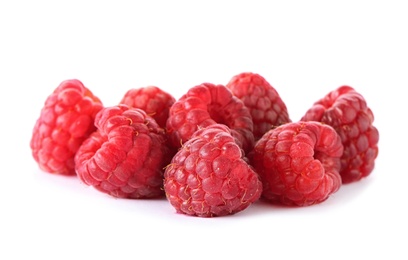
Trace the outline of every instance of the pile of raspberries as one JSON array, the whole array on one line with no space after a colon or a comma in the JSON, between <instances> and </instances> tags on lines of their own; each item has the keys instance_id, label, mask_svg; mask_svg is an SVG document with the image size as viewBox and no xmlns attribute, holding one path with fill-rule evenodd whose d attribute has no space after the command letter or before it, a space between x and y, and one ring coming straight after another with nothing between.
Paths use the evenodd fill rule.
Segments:
<instances>
[{"instance_id":1,"label":"pile of raspberries","mask_svg":"<svg viewBox=\"0 0 408 260\"><path fill-rule=\"evenodd\" d=\"M117 198L136 199L148 199L165 197L178 213L201 217L212 217L230 215L242 211L261 198L269 203L297 207L308 206L324 202L344 184L360 181L373 171L378 152L379 132L373 124L374 116L363 96L350 86L340 86L313 103L298 121L291 120L286 106L276 90L266 79L257 73L243 72L232 77L226 85L203 83L191 88L177 100L170 94L155 86L150 86L128 90L117 105L107 107L78 79L65 80L48 96L33 129L30 145L33 157L43 172L64 175L76 175L80 181L101 192Z\"/></svg>"}]
</instances>

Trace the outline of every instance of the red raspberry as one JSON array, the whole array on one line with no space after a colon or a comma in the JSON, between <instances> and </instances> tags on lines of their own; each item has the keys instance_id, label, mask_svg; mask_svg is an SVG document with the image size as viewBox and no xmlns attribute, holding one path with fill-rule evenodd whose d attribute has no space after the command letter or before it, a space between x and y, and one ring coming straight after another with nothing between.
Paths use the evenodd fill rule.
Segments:
<instances>
[{"instance_id":1,"label":"red raspberry","mask_svg":"<svg viewBox=\"0 0 408 260\"><path fill-rule=\"evenodd\" d=\"M272 87L269 82L267 82L265 78L258 74L249 72L245 72L236 75L229 81L226 87L232 91L232 93L243 101L245 105L250 111L254 126L254 134L255 140L259 140L267 131L276 126L286 123L291 122L286 105L281 98L275 88Z\"/></svg>"},{"instance_id":2,"label":"red raspberry","mask_svg":"<svg viewBox=\"0 0 408 260\"><path fill-rule=\"evenodd\" d=\"M301 119L307 121L320 121L333 127L340 136L344 147L344 152L341 158L341 168L340 173L343 183L349 183L357 181L369 175L374 168L375 160L378 154L378 149L379 133L376 127L373 126L374 116L371 110L367 105L366 101L362 95L349 86L341 86L328 94L316 102L305 114Z\"/></svg>"},{"instance_id":3,"label":"red raspberry","mask_svg":"<svg viewBox=\"0 0 408 260\"><path fill-rule=\"evenodd\" d=\"M139 108L145 111L149 115L153 117L160 127L165 128L166 122L168 118L169 114L169 109L175 103L175 98L170 94L166 92L158 87L154 86L144 87L135 89L131 89L127 91L120 102L120 104L125 104L131 107Z\"/></svg>"},{"instance_id":4,"label":"red raspberry","mask_svg":"<svg viewBox=\"0 0 408 260\"><path fill-rule=\"evenodd\" d=\"M47 98L41 111L40 117L37 120L33 129L30 145L34 159L42 170L49 173L67 175L75 175L74 157L76 152L84 140L95 130L94 121L97 112L101 110L103 106L101 101L87 88L78 79L64 80Z\"/></svg>"},{"instance_id":5,"label":"red raspberry","mask_svg":"<svg viewBox=\"0 0 408 260\"><path fill-rule=\"evenodd\" d=\"M325 201L329 196L340 188L341 184L341 178L339 174L340 164L340 157L343 152L343 148L340 137L332 127L316 122L292 122L280 126L267 132L256 144L250 156L253 165L257 172L260 176L263 183L263 197L273 202L277 202L288 205L307 206Z\"/></svg>"},{"instance_id":6,"label":"red raspberry","mask_svg":"<svg viewBox=\"0 0 408 260\"><path fill-rule=\"evenodd\" d=\"M174 103L170 110L169 118L167 122L167 130L170 138L170 142L173 146L178 148L191 137L196 130L215 124L220 123L224 124L230 128L232 134L236 139L241 148L246 152L252 149L254 144L253 127L252 119L249 111L245 106L243 102L236 97L223 85L216 85L209 83L203 83L192 88L178 100Z\"/></svg>"},{"instance_id":7,"label":"red raspberry","mask_svg":"<svg viewBox=\"0 0 408 260\"><path fill-rule=\"evenodd\" d=\"M170 164L166 169L164 175L164 188L167 197L172 206L176 209L178 213L202 217L211 217L220 216L237 213L245 209L260 197L262 190L262 184L259 178L250 165L246 162L241 149L236 143L229 128L222 124L214 124L203 129L197 130L185 144L181 148L173 158Z\"/></svg>"},{"instance_id":8,"label":"red raspberry","mask_svg":"<svg viewBox=\"0 0 408 260\"><path fill-rule=\"evenodd\" d=\"M164 130L158 126L154 119L146 114L143 110L136 108L131 108L123 104L117 106L107 107L99 112L95 120L95 124L98 130L89 137L82 145L75 156L76 170L79 177L85 184L95 187L97 190L115 197L124 198L147 198L158 197L164 195L162 188L164 167L168 164L170 160L165 143L165 137Z\"/></svg>"}]
</instances>

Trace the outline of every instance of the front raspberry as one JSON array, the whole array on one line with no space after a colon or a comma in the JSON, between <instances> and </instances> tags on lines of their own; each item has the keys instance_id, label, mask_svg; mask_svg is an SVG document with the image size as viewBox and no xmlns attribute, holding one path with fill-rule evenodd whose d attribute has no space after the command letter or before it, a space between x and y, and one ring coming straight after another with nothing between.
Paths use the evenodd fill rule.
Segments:
<instances>
[{"instance_id":1,"label":"front raspberry","mask_svg":"<svg viewBox=\"0 0 408 260\"><path fill-rule=\"evenodd\" d=\"M145 111L149 115L153 117L160 127L165 128L166 122L168 118L169 114L169 109L175 103L175 98L170 94L166 92L158 87L154 86L150 86L146 87L138 88L128 90L125 94L119 104L125 104L131 107L139 108Z\"/></svg>"},{"instance_id":2,"label":"front raspberry","mask_svg":"<svg viewBox=\"0 0 408 260\"><path fill-rule=\"evenodd\" d=\"M305 206L323 202L341 187L341 178L339 174L340 166L340 157L343 152L343 146L340 137L332 127L316 122L297 122L295 123L288 123L268 131L256 144L251 154L251 161L256 171L260 175L263 185L263 197L272 202L288 205Z\"/></svg>"},{"instance_id":3,"label":"front raspberry","mask_svg":"<svg viewBox=\"0 0 408 260\"><path fill-rule=\"evenodd\" d=\"M234 76L228 83L226 87L232 91L232 93L243 101L245 105L250 111L254 126L254 134L255 140L259 140L266 132L276 126L286 123L291 122L286 105L281 98L276 90L265 78L258 74L249 72L244 72Z\"/></svg>"},{"instance_id":4,"label":"front raspberry","mask_svg":"<svg viewBox=\"0 0 408 260\"><path fill-rule=\"evenodd\" d=\"M328 94L314 104L305 114L301 119L308 121L320 121L333 127L340 136L344 147L344 152L341 158L341 168L340 172L343 183L349 183L358 181L367 176L373 171L378 151L379 132L377 128L373 125L374 117L373 113L367 105L366 101L362 95L349 86L341 86Z\"/></svg>"},{"instance_id":5,"label":"front raspberry","mask_svg":"<svg viewBox=\"0 0 408 260\"><path fill-rule=\"evenodd\" d=\"M131 108L123 104L117 106L107 107L100 111L97 115L95 122L97 129L82 145L75 156L76 171L81 180L86 184L95 187L97 190L115 197L124 198L149 198L158 197L164 195L162 188L163 184L163 169L170 161L169 153L166 144L165 134L155 121L142 110L137 108Z\"/></svg>"},{"instance_id":6,"label":"front raspberry","mask_svg":"<svg viewBox=\"0 0 408 260\"><path fill-rule=\"evenodd\" d=\"M260 197L262 190L262 185L257 175L244 158L241 149L236 143L228 127L221 124L214 124L202 129L196 131L189 140L185 142L166 169L164 175L165 179L164 186L167 198L176 211L183 214L202 217L211 217L228 215L237 213L245 209Z\"/></svg>"},{"instance_id":7,"label":"front raspberry","mask_svg":"<svg viewBox=\"0 0 408 260\"><path fill-rule=\"evenodd\" d=\"M172 146L179 148L184 143L189 140L196 130L215 124L220 123L228 126L240 147L246 152L250 151L253 147L254 143L253 128L252 118L249 111L241 100L236 97L223 85L216 85L209 83L204 83L191 88L178 100L176 101L170 109L169 119L167 121L167 129Z\"/></svg>"},{"instance_id":8,"label":"front raspberry","mask_svg":"<svg viewBox=\"0 0 408 260\"><path fill-rule=\"evenodd\" d=\"M74 157L76 152L84 140L95 130L94 121L96 115L103 107L102 102L87 88L78 79L64 80L47 98L41 111L40 117L37 120L33 129L30 145L33 157L43 171L55 174L70 175L75 175Z\"/></svg>"}]
</instances>

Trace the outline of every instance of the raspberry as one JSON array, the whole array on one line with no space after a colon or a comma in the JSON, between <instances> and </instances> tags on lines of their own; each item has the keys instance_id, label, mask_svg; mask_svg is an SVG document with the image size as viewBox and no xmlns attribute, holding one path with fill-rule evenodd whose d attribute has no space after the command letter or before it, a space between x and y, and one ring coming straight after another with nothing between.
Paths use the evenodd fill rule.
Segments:
<instances>
[{"instance_id":1,"label":"raspberry","mask_svg":"<svg viewBox=\"0 0 408 260\"><path fill-rule=\"evenodd\" d=\"M164 190L169 201L178 213L195 216L204 217L209 217L222 216L236 213L245 209L254 202L259 199L262 191L262 184L251 166L246 162L241 149L237 144L232 136L229 128L222 124L214 124L202 129L198 130L184 144L174 157L164 173Z\"/></svg>"},{"instance_id":2,"label":"raspberry","mask_svg":"<svg viewBox=\"0 0 408 260\"><path fill-rule=\"evenodd\" d=\"M325 201L328 197L339 189L341 185L341 178L339 174L340 164L340 157L343 152L343 148L340 137L332 127L316 122L292 122L277 127L267 132L255 145L254 150L250 153L251 162L257 172L260 176L263 184L263 192L262 197L274 203L281 203L286 205L307 206Z\"/></svg>"},{"instance_id":3,"label":"raspberry","mask_svg":"<svg viewBox=\"0 0 408 260\"><path fill-rule=\"evenodd\" d=\"M158 126L154 119L146 114L143 110L136 108L131 108L123 104L104 108L96 115L95 124L98 130L85 140L75 156L76 170L77 174L82 181L86 184L93 187L102 192L118 198L151 198L165 195L162 189L164 166L168 164L170 159L165 142L165 137L164 130Z\"/></svg>"},{"instance_id":4,"label":"raspberry","mask_svg":"<svg viewBox=\"0 0 408 260\"><path fill-rule=\"evenodd\" d=\"M145 111L149 115L153 117L160 127L165 128L166 122L168 118L169 112L170 107L174 104L175 98L170 94L155 86L144 87L135 89L131 89L127 91L120 102L120 104L125 104L131 107L139 108Z\"/></svg>"},{"instance_id":5,"label":"raspberry","mask_svg":"<svg viewBox=\"0 0 408 260\"><path fill-rule=\"evenodd\" d=\"M33 157L43 171L54 174L69 175L75 175L74 156L83 141L95 130L94 121L97 112L101 110L103 106L101 101L90 90L84 86L82 82L76 79L62 81L59 85L46 99L39 118L37 120L33 129L30 144Z\"/></svg>"},{"instance_id":6,"label":"raspberry","mask_svg":"<svg viewBox=\"0 0 408 260\"><path fill-rule=\"evenodd\" d=\"M340 173L343 183L349 183L358 181L367 176L373 171L378 151L379 132L375 126L373 126L374 116L366 101L363 96L350 86L342 86L332 91L316 102L305 114L301 119L307 121L320 121L333 127L340 136L344 147L344 152L341 158L341 168Z\"/></svg>"},{"instance_id":7,"label":"raspberry","mask_svg":"<svg viewBox=\"0 0 408 260\"><path fill-rule=\"evenodd\" d=\"M227 84L226 87L232 91L232 93L243 101L245 105L250 111L254 126L254 134L255 140L259 140L266 132L276 126L286 123L291 122L286 105L281 98L275 88L273 88L267 80L259 74L248 72L244 72L234 76Z\"/></svg>"},{"instance_id":8,"label":"raspberry","mask_svg":"<svg viewBox=\"0 0 408 260\"><path fill-rule=\"evenodd\" d=\"M178 148L191 137L196 130L218 123L224 124L230 128L232 134L241 148L246 152L252 149L254 144L253 127L252 119L249 111L241 100L236 97L223 85L217 85L209 83L205 83L195 86L189 89L187 93L174 103L170 110L169 118L166 125L170 140L171 145Z\"/></svg>"}]
</instances>

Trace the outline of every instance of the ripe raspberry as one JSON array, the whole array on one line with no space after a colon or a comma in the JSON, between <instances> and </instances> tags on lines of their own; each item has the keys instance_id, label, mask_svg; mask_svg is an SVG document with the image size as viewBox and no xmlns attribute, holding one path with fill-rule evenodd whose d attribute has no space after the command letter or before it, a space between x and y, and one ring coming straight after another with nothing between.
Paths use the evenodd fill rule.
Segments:
<instances>
[{"instance_id":1,"label":"ripe raspberry","mask_svg":"<svg viewBox=\"0 0 408 260\"><path fill-rule=\"evenodd\" d=\"M236 143L229 128L222 124L214 124L203 129L197 130L182 147L173 158L170 165L166 169L164 175L164 188L167 197L172 206L180 213L194 216L205 217L211 217L220 216L237 213L245 209L260 197L262 190L262 185L257 174L253 170L251 166L246 162L241 149Z\"/></svg>"},{"instance_id":2,"label":"ripe raspberry","mask_svg":"<svg viewBox=\"0 0 408 260\"><path fill-rule=\"evenodd\" d=\"M40 117L37 120L33 129L30 145L33 157L43 171L54 174L71 175L75 175L74 157L76 152L84 140L95 130L94 121L97 112L101 110L103 106L101 101L87 88L78 79L70 79L62 82L47 98L41 111Z\"/></svg>"},{"instance_id":3,"label":"ripe raspberry","mask_svg":"<svg viewBox=\"0 0 408 260\"><path fill-rule=\"evenodd\" d=\"M149 115L153 117L160 127L165 128L166 122L168 118L169 114L169 109L175 103L175 98L170 94L166 92L158 87L154 86L149 86L135 89L131 89L127 91L120 102L120 104L125 104L131 107L139 108L145 111Z\"/></svg>"},{"instance_id":4,"label":"ripe raspberry","mask_svg":"<svg viewBox=\"0 0 408 260\"><path fill-rule=\"evenodd\" d=\"M243 101L245 105L250 111L254 126L254 134L255 140L259 140L266 132L276 126L286 123L291 122L286 105L281 98L275 88L272 87L269 82L267 82L265 78L258 74L249 72L244 72L234 76L228 83L226 87L231 90L233 94Z\"/></svg>"},{"instance_id":5,"label":"ripe raspberry","mask_svg":"<svg viewBox=\"0 0 408 260\"><path fill-rule=\"evenodd\" d=\"M252 119L249 111L245 106L243 102L236 97L223 85L216 85L209 83L204 83L191 88L178 100L174 103L170 110L169 118L166 125L170 140L171 145L178 148L190 138L196 130L218 123L224 124L230 128L233 135L241 148L246 152L252 149L254 144L253 127Z\"/></svg>"},{"instance_id":6,"label":"ripe raspberry","mask_svg":"<svg viewBox=\"0 0 408 260\"><path fill-rule=\"evenodd\" d=\"M340 136L344 147L344 152L341 158L341 168L340 173L343 183L349 183L357 181L369 175L374 168L376 158L378 154L378 149L379 133L376 127L373 126L374 116L372 111L367 105L366 101L362 95L349 86L341 86L328 94L316 102L305 114L301 119L307 121L320 121L333 127Z\"/></svg>"},{"instance_id":7,"label":"ripe raspberry","mask_svg":"<svg viewBox=\"0 0 408 260\"><path fill-rule=\"evenodd\" d=\"M343 152L343 147L339 136L332 127L316 122L292 122L280 126L267 132L256 144L250 156L252 164L257 172L260 176L263 183L263 197L271 201L288 205L307 206L325 201L329 196L340 188L341 184L341 178L339 174L340 164L340 157Z\"/></svg>"},{"instance_id":8,"label":"ripe raspberry","mask_svg":"<svg viewBox=\"0 0 408 260\"><path fill-rule=\"evenodd\" d=\"M168 164L170 160L165 143L165 137L164 130L158 126L154 119L147 115L143 110L136 108L131 108L123 104L118 106L106 107L96 115L95 124L98 130L85 140L75 156L76 171L80 179L86 184L95 187L97 190L115 197L124 198L150 198L162 196L164 193L162 189L164 166Z\"/></svg>"}]
</instances>

